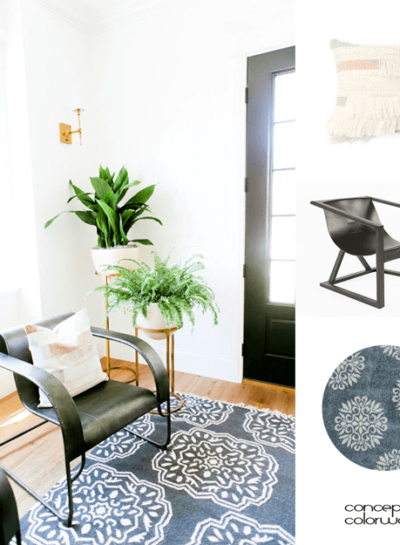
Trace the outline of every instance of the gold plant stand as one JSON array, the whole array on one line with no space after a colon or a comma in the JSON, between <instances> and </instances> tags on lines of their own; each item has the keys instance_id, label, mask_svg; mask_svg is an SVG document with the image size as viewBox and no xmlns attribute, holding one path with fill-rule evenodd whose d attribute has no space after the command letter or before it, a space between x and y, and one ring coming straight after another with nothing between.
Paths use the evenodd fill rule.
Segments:
<instances>
[{"instance_id":1,"label":"gold plant stand","mask_svg":"<svg viewBox=\"0 0 400 545\"><path fill-rule=\"evenodd\" d=\"M184 400L179 394L175 393L174 386L175 379L174 372L175 374L174 363L174 334L179 328L175 327L170 329L149 329L136 325L135 328L135 336L138 337L138 330L148 333L162 333L166 335L166 367L168 378L170 391L170 395L178 399L180 403L179 406L171 410L171 414L180 410L184 405ZM137 370L138 368L138 352L136 352L136 358L135 360ZM158 411L150 411L154 414L158 414Z\"/></svg>"},{"instance_id":2,"label":"gold plant stand","mask_svg":"<svg viewBox=\"0 0 400 545\"><path fill-rule=\"evenodd\" d=\"M124 383L129 383L136 382L136 386L140 385L139 384L139 372L137 352L136 353L136 365L135 370L127 366L123 366L111 367L110 358L110 343L109 339L106 339L106 371L109 378L111 378L111 371L116 370L122 370L127 371L133 374L133 378L127 380L123 380ZM96 275L104 278L105 285L108 286L108 282L110 278L120 276L119 274L101 273L96 271ZM106 330L109 330L109 318L107 314L108 309L107 300L105 300L106 324Z\"/></svg>"}]
</instances>

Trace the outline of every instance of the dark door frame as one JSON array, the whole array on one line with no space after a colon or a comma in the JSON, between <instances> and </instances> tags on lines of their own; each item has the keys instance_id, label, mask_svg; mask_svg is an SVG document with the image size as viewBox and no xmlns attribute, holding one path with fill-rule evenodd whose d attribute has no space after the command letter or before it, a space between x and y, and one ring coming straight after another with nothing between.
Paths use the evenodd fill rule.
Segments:
<instances>
[{"instance_id":1,"label":"dark door frame","mask_svg":"<svg viewBox=\"0 0 400 545\"><path fill-rule=\"evenodd\" d=\"M247 107L246 129L246 195L245 232L255 227L255 223L262 222L267 227L267 212L264 204L270 205L270 188L264 183L253 184L251 194L247 192L248 186L256 179L265 181L271 177L271 144L270 140L272 124L271 114L273 105L271 99L274 74L281 72L285 73L295 68L295 63L291 66L285 65L281 67L282 52L295 46L286 46L278 49L267 51L276 67L271 75L269 82L264 88L251 85L251 74L247 69L247 85L251 87L251 98L246 91L246 100L257 102L264 100L267 105L266 111L261 114L267 117L265 123L257 123L257 118L261 113L255 108ZM242 349L243 363L243 377L246 378L246 355L250 355L247 351L252 348L246 345L249 335L248 319L251 315L265 317L265 297L259 297L259 290L264 289L264 293L268 293L268 281L265 274L268 262L266 252L254 267L253 255L260 254L259 248L266 248L268 232L266 228L261 236L254 240L245 239L245 247L244 286L246 293L244 300L243 329L244 333ZM251 338L258 352L265 339L265 325L264 318L260 320L250 318L251 326ZM247 62L257 63L259 59L261 71L261 57L264 52L256 55L247 57ZM284 311L286 306L289 314L294 305L280 305ZM253 287L246 281L246 277L251 275L253 279ZM250 123L257 126L257 130L249 131ZM255 97L253 93L258 93Z\"/></svg>"}]
</instances>

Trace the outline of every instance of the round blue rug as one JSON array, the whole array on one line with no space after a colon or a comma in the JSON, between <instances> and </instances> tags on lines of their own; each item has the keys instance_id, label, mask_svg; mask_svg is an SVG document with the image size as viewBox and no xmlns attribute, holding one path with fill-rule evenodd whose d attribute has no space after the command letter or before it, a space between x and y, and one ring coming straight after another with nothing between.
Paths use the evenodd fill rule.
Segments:
<instances>
[{"instance_id":1,"label":"round blue rug","mask_svg":"<svg viewBox=\"0 0 400 545\"><path fill-rule=\"evenodd\" d=\"M335 369L326 386L323 398L323 417L326 430L335 447L347 458L358 465L374 470L387 471L400 469L400 346L373 346L361 350L348 357Z\"/></svg>"}]
</instances>

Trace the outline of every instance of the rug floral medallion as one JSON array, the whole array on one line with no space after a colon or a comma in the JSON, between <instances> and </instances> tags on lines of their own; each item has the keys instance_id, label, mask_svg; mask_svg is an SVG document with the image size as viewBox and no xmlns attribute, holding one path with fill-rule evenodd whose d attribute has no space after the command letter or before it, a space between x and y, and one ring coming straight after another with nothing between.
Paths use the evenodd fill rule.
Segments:
<instances>
[{"instance_id":1,"label":"rug floral medallion","mask_svg":"<svg viewBox=\"0 0 400 545\"><path fill-rule=\"evenodd\" d=\"M38 505L21 520L21 527L24 545L99 545L132 544L155 545L161 543L169 545L246 545L267 543L271 545L294 545L294 452L295 418L281 413L239 406L184 394L185 407L172 416L172 437L168 450L162 451L122 430L96 447L89 453L85 469L74 485L74 511L73 526L67 529L44 506ZM142 435L161 440L165 431L165 420L157 415L146 415L130 426ZM54 486L45 498L58 510L67 513L67 499L65 479Z\"/></svg>"},{"instance_id":2,"label":"rug floral medallion","mask_svg":"<svg viewBox=\"0 0 400 545\"><path fill-rule=\"evenodd\" d=\"M326 386L323 399L323 417L326 430L332 442L339 452L352 462L372 470L383 471L400 470L400 347L389 345L366 347L346 358L333 372Z\"/></svg>"}]
</instances>

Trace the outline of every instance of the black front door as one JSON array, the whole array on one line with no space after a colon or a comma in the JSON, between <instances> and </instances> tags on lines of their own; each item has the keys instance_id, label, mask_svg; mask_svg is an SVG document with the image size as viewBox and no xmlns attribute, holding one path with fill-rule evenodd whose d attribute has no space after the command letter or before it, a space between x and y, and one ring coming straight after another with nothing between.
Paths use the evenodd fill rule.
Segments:
<instances>
[{"instance_id":1,"label":"black front door","mask_svg":"<svg viewBox=\"0 0 400 545\"><path fill-rule=\"evenodd\" d=\"M294 294L295 278L295 116L295 48L291 47L248 58L248 67L246 170L247 179L246 190L245 290L244 341L243 353L244 359L244 378L293 387L295 379L295 304Z\"/></svg>"}]
</instances>

